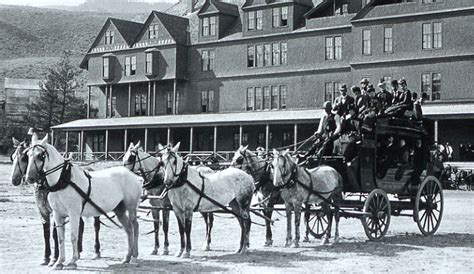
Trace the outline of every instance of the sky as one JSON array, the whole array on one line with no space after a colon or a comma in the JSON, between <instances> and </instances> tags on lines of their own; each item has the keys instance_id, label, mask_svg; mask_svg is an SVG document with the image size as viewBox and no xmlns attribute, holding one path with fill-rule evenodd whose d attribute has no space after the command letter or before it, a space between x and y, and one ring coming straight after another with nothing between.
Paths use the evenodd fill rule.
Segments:
<instances>
[{"instance_id":1,"label":"sky","mask_svg":"<svg viewBox=\"0 0 474 274\"><path fill-rule=\"evenodd\" d=\"M84 0L0 0L0 4L13 5L23 5L34 6L38 7L50 5L68 5L73 6L78 5L86 1ZM144 0L144 2L171 2L173 3L179 1L177 0Z\"/></svg>"}]
</instances>

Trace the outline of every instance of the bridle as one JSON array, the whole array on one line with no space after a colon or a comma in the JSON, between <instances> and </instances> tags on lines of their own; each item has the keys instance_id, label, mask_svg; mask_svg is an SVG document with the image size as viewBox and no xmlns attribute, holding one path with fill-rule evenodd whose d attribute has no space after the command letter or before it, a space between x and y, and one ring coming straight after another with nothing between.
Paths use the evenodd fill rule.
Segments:
<instances>
[{"instance_id":1,"label":"bridle","mask_svg":"<svg viewBox=\"0 0 474 274\"><path fill-rule=\"evenodd\" d=\"M37 161L33 161L35 168L35 170L39 176L38 181L38 185L41 186L46 186L46 176L50 175L60 170L63 170L66 166L70 164L68 160L64 160L64 162L50 169L51 170L44 171L45 162L47 157L49 160L49 154L47 151L45 146L38 144L36 144L26 149L24 152L27 153L27 151L32 150L36 148L38 148L42 149L42 151L40 155L39 153L39 158L41 161L41 166L40 168L36 162Z\"/></svg>"},{"instance_id":2,"label":"bridle","mask_svg":"<svg viewBox=\"0 0 474 274\"><path fill-rule=\"evenodd\" d=\"M284 165L278 165L279 173L280 171L280 176L282 179L288 177L288 180L281 185L276 187L279 188L290 187L292 186L294 181L295 181L294 178L297 172L297 165L295 164L288 173L286 167L288 162L290 162L285 155L278 155L276 159L282 158L283 160L283 164ZM272 164L270 168L275 168ZM282 166L283 166L283 170L282 167Z\"/></svg>"},{"instance_id":3,"label":"bridle","mask_svg":"<svg viewBox=\"0 0 474 274\"><path fill-rule=\"evenodd\" d=\"M234 167L236 164L240 165L244 165L245 163L245 171L254 177L254 178L258 176L255 175L262 170L264 170L268 169L269 165L268 160L260 160L258 159L258 155L253 155L247 154L247 150L246 149L243 153L239 151L240 155L235 161L233 164ZM252 163L249 159L253 159L255 158L258 160L253 162L253 163L266 162L264 163L266 164L259 168L255 169L253 168Z\"/></svg>"},{"instance_id":4,"label":"bridle","mask_svg":"<svg viewBox=\"0 0 474 274\"><path fill-rule=\"evenodd\" d=\"M174 165L174 169L172 166L171 169L175 178L177 177L177 179L175 182L168 186L165 181L166 188L169 189L179 187L185 184L187 179L186 180L187 174L188 164L183 161L183 165L181 169L182 170L178 172L178 165L177 167L178 158L175 152L174 152L169 149L168 150L168 158L173 156ZM171 162L169 159L166 164L166 166L162 160L160 164L164 167L165 171L170 164L171 166Z\"/></svg>"},{"instance_id":5,"label":"bridle","mask_svg":"<svg viewBox=\"0 0 474 274\"><path fill-rule=\"evenodd\" d=\"M18 156L15 158L17 159L16 166L20 173L22 180L24 180L26 173L26 169L23 171L20 164L20 160L21 162L25 162L27 163L26 167L27 169L28 162L28 158L26 152L27 148L24 147L25 143L24 141L17 146L15 150L10 156L10 159L13 163L14 161L13 155L14 157L14 155ZM21 152L17 151L21 148L23 148L25 149Z\"/></svg>"}]
</instances>

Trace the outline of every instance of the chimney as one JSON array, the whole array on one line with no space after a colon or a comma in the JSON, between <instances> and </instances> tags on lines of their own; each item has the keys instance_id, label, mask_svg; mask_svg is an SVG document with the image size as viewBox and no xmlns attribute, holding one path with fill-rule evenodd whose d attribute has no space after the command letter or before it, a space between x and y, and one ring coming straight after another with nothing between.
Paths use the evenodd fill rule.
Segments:
<instances>
[{"instance_id":1,"label":"chimney","mask_svg":"<svg viewBox=\"0 0 474 274\"><path fill-rule=\"evenodd\" d=\"M195 11L195 7L198 1L199 0L185 0L187 4L186 11L187 14L191 13Z\"/></svg>"}]
</instances>

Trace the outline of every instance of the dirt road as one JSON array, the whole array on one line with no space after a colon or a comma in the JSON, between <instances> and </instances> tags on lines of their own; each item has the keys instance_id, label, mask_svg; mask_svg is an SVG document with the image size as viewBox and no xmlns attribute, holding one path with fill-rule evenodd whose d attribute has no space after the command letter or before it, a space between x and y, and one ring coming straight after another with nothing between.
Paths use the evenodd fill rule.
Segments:
<instances>
[{"instance_id":1,"label":"dirt road","mask_svg":"<svg viewBox=\"0 0 474 274\"><path fill-rule=\"evenodd\" d=\"M436 272L441 273L474 272L474 192L454 191L445 191L445 212L439 231L433 237L423 237L410 217L393 217L386 239L380 242L368 242L364 233L360 221L353 219L342 219L340 227L341 242L330 246L319 246L319 240L313 240L309 243L302 243L300 248L285 248L286 221L284 216L275 213L274 238L274 247L264 247L264 227L252 226L250 254L238 255L232 253L238 247L239 231L237 221L221 214L215 219L212 242L212 251L202 251L205 233L204 221L199 214L195 214L192 232L193 251L191 259L180 259L173 256L149 255L153 248L153 236L144 234L152 230L152 223L140 222L140 266L121 265L120 261L126 250L126 238L124 232L115 228L101 227L102 259L93 260L93 220L87 220L84 238L84 251L78 265L78 270L85 272L147 272L151 271L182 272L248 272L252 273L319 272L388 272L403 273ZM43 255L43 243L41 226L32 194L32 188L28 186L14 187L9 182L10 165L0 165L0 273L27 273L50 272L48 267L38 265ZM172 213L170 228L170 250L172 254L178 250L179 236L175 219ZM72 255L68 239L66 249L67 258ZM69 238L69 227L66 227L66 237ZM255 217L255 221L262 222Z\"/></svg>"}]
</instances>

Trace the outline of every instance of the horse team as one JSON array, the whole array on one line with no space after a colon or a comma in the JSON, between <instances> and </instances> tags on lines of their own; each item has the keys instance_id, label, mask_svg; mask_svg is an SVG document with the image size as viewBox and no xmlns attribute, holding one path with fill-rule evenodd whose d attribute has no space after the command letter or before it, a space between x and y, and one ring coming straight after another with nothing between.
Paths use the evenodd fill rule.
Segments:
<instances>
[{"instance_id":1,"label":"horse team","mask_svg":"<svg viewBox=\"0 0 474 274\"><path fill-rule=\"evenodd\" d=\"M287 229L286 246L298 247L300 239L300 218L303 206L311 204L321 204L330 221L322 244L328 243L331 233L332 217L334 212L336 222L335 243L338 238L339 213L332 210L330 204L335 205L342 199L342 179L339 173L331 167L325 166L309 169L296 165L296 159L287 151L273 151L274 158L270 161L254 154L245 147L239 147L232 160L231 167L217 172L209 168L190 166L178 153L180 143L173 147L159 147L160 157L155 157L143 151L139 144L131 144L123 158L123 165L96 171L88 171L64 158L52 145L48 144L48 136L40 140L34 134L30 144L14 140L15 150L12 155L13 167L11 180L14 185L18 185L23 181L29 184L35 184L35 191L38 208L42 214L45 244L44 260L42 264L47 264L55 269L76 269L82 247L83 217L96 217L94 224L96 235L95 249L97 257L100 257L100 244L98 238L100 226L99 216L104 215L117 225L125 230L128 241L128 249L122 263L137 264L139 224L137 220L137 212L144 190L146 196L159 196L159 199L150 199L154 221L155 244L152 254L158 254L159 245L158 235L161 209L163 217L164 246L162 254L168 254L168 224L170 207L176 213L181 245L176 257L188 258L192 249L191 240L192 217L194 212L201 212L206 223L206 237L205 250L210 250L212 225L214 218L212 212L219 211L227 212L235 216L241 228L241 236L237 253L244 253L248 251L251 225L250 209L253 196L256 192L260 204L264 206L264 216L266 224L266 246L272 245L271 217L273 205L284 201L287 217ZM50 260L49 232L49 216L51 212L53 216L56 239L54 257ZM70 225L72 249L72 257L65 263L65 223ZM295 239L292 238L291 212L295 210ZM107 215L113 211L120 225Z\"/></svg>"}]
</instances>

